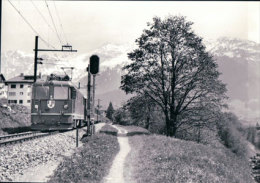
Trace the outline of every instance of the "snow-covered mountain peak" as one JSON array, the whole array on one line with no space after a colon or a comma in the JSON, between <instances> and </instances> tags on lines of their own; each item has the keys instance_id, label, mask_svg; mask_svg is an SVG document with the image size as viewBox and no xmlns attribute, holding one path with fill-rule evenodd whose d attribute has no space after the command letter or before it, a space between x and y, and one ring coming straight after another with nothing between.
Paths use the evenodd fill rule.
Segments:
<instances>
[{"instance_id":1,"label":"snow-covered mountain peak","mask_svg":"<svg viewBox=\"0 0 260 183\"><path fill-rule=\"evenodd\" d=\"M238 58L244 57L247 58L247 61L258 61L260 57L260 44L247 40L243 40L235 38L232 38L222 37L216 40L210 40L204 41L205 44L208 51L209 51L215 56L222 57L224 56Z\"/></svg>"}]
</instances>

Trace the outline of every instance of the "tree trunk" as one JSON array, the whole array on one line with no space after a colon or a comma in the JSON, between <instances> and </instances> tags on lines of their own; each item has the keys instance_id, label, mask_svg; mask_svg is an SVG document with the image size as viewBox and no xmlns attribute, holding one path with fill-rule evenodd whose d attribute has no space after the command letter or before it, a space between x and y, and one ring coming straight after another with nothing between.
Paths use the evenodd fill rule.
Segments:
<instances>
[{"instance_id":1,"label":"tree trunk","mask_svg":"<svg viewBox=\"0 0 260 183\"><path fill-rule=\"evenodd\" d=\"M200 143L201 141L201 127L199 123L198 130L198 135L197 142Z\"/></svg>"},{"instance_id":2,"label":"tree trunk","mask_svg":"<svg viewBox=\"0 0 260 183\"><path fill-rule=\"evenodd\" d=\"M166 126L166 128L165 132L166 130L166 135L169 136L170 136L171 133L169 132L171 131L170 128L170 120L168 115L168 111L166 110L164 110L165 118Z\"/></svg>"},{"instance_id":3,"label":"tree trunk","mask_svg":"<svg viewBox=\"0 0 260 183\"><path fill-rule=\"evenodd\" d=\"M172 137L176 137L177 125L177 116L175 112L174 114L174 111L172 107L170 109L170 134L168 134Z\"/></svg>"},{"instance_id":4,"label":"tree trunk","mask_svg":"<svg viewBox=\"0 0 260 183\"><path fill-rule=\"evenodd\" d=\"M177 128L176 125L176 120L174 124L173 122L172 129L172 135L170 136L175 137L176 137Z\"/></svg>"},{"instance_id":5,"label":"tree trunk","mask_svg":"<svg viewBox=\"0 0 260 183\"><path fill-rule=\"evenodd\" d=\"M150 121L150 116L147 116L145 125L145 129L149 130L147 129L149 129Z\"/></svg>"},{"instance_id":6,"label":"tree trunk","mask_svg":"<svg viewBox=\"0 0 260 183\"><path fill-rule=\"evenodd\" d=\"M150 125L150 121L151 109L150 104L148 104L147 109L148 110L146 114L146 120L145 127L148 131Z\"/></svg>"}]
</instances>

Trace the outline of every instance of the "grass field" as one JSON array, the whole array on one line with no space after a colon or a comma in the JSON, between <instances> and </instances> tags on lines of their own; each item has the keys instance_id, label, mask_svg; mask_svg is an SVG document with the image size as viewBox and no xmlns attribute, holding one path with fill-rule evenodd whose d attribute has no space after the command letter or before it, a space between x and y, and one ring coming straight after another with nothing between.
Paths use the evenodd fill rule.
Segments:
<instances>
[{"instance_id":1,"label":"grass field","mask_svg":"<svg viewBox=\"0 0 260 183\"><path fill-rule=\"evenodd\" d=\"M250 175L250 169L248 161L239 158L223 147L223 148L214 149L214 148L193 142L188 141L184 141L157 135L141 135L137 136L129 137L129 141L132 149L127 158L126 162L124 175L127 182L136 183L181 183L192 182L196 183L198 182L221 183L247 183L254 182Z\"/></svg>"},{"instance_id":2,"label":"grass field","mask_svg":"<svg viewBox=\"0 0 260 183\"><path fill-rule=\"evenodd\" d=\"M119 150L119 145L116 136L109 135L103 134L98 134L93 136L85 138L81 141L85 142L82 147L81 147L70 157L65 158L64 160L55 171L49 182L60 182L64 183L69 182L80 182L97 183L102 181L103 177L107 175L112 164L113 159Z\"/></svg>"}]
</instances>

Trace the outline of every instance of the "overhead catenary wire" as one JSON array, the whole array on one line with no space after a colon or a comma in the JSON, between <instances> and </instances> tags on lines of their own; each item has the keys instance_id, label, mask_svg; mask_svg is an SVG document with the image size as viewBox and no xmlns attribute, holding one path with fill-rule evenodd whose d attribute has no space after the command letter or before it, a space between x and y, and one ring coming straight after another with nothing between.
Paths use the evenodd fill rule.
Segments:
<instances>
[{"instance_id":1,"label":"overhead catenary wire","mask_svg":"<svg viewBox=\"0 0 260 183\"><path fill-rule=\"evenodd\" d=\"M58 33L55 23L50 10L48 4L46 0L45 1L45 3L47 7L48 11L52 21L52 23L56 32L56 34L58 38L61 45L63 44Z\"/></svg>"},{"instance_id":2,"label":"overhead catenary wire","mask_svg":"<svg viewBox=\"0 0 260 183\"><path fill-rule=\"evenodd\" d=\"M44 16L38 8L34 3L33 0L30 0L33 5L42 18L51 30L55 33L55 31L48 22Z\"/></svg>"},{"instance_id":3,"label":"overhead catenary wire","mask_svg":"<svg viewBox=\"0 0 260 183\"><path fill-rule=\"evenodd\" d=\"M66 43L68 44L68 40L65 33L62 23L61 19L58 12L58 9L57 9L55 1L53 0L53 2L57 16L60 23L61 30L63 33Z\"/></svg>"},{"instance_id":4,"label":"overhead catenary wire","mask_svg":"<svg viewBox=\"0 0 260 183\"><path fill-rule=\"evenodd\" d=\"M42 62L43 66L45 64L52 65L56 65L63 66L63 64L55 63L46 62Z\"/></svg>"},{"instance_id":5,"label":"overhead catenary wire","mask_svg":"<svg viewBox=\"0 0 260 183\"><path fill-rule=\"evenodd\" d=\"M7 1L11 4L11 5L17 12L22 18L26 23L32 30L36 35L38 35L42 42L43 41L48 47L52 47L53 49L57 49L56 48L42 38L42 37L35 29L30 23L22 14L15 6L10 0Z\"/></svg>"},{"instance_id":6,"label":"overhead catenary wire","mask_svg":"<svg viewBox=\"0 0 260 183\"><path fill-rule=\"evenodd\" d=\"M14 4L9 0L8 1L10 4L21 17L24 21L30 28L39 38L44 44L46 44L47 47L50 47L56 50L58 49L56 48L44 39L43 38L30 22L27 20L23 13L24 12L22 12L16 8L15 4ZM40 62L38 63L45 64L55 65L58 66L58 65L61 66L65 64L60 63L41 62ZM34 3L31 1L34 6L40 14L45 21L49 27L50 29L51 27L47 22L47 21ZM48 9L49 13L52 19L53 23L55 27L54 27L60 42L62 44L61 40L59 36L53 19L50 11L49 8ZM46 0L45 1L45 2L47 6L48 7L48 5L46 1ZM62 24L61 25L62 27ZM65 34L64 35L65 37Z\"/></svg>"}]
</instances>

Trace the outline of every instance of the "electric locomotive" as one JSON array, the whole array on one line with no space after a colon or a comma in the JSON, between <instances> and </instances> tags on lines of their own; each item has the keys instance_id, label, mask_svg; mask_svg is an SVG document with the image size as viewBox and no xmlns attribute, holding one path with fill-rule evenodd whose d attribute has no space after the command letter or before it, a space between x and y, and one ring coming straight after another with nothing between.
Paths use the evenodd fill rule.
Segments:
<instances>
[{"instance_id":1,"label":"electric locomotive","mask_svg":"<svg viewBox=\"0 0 260 183\"><path fill-rule=\"evenodd\" d=\"M38 79L33 85L32 91L31 110L31 130L49 131L60 130L60 131L72 129L76 127L83 126L85 123L86 125L84 109L87 100L77 87L71 82L69 76L58 76L51 74L53 75L43 77Z\"/></svg>"}]
</instances>

